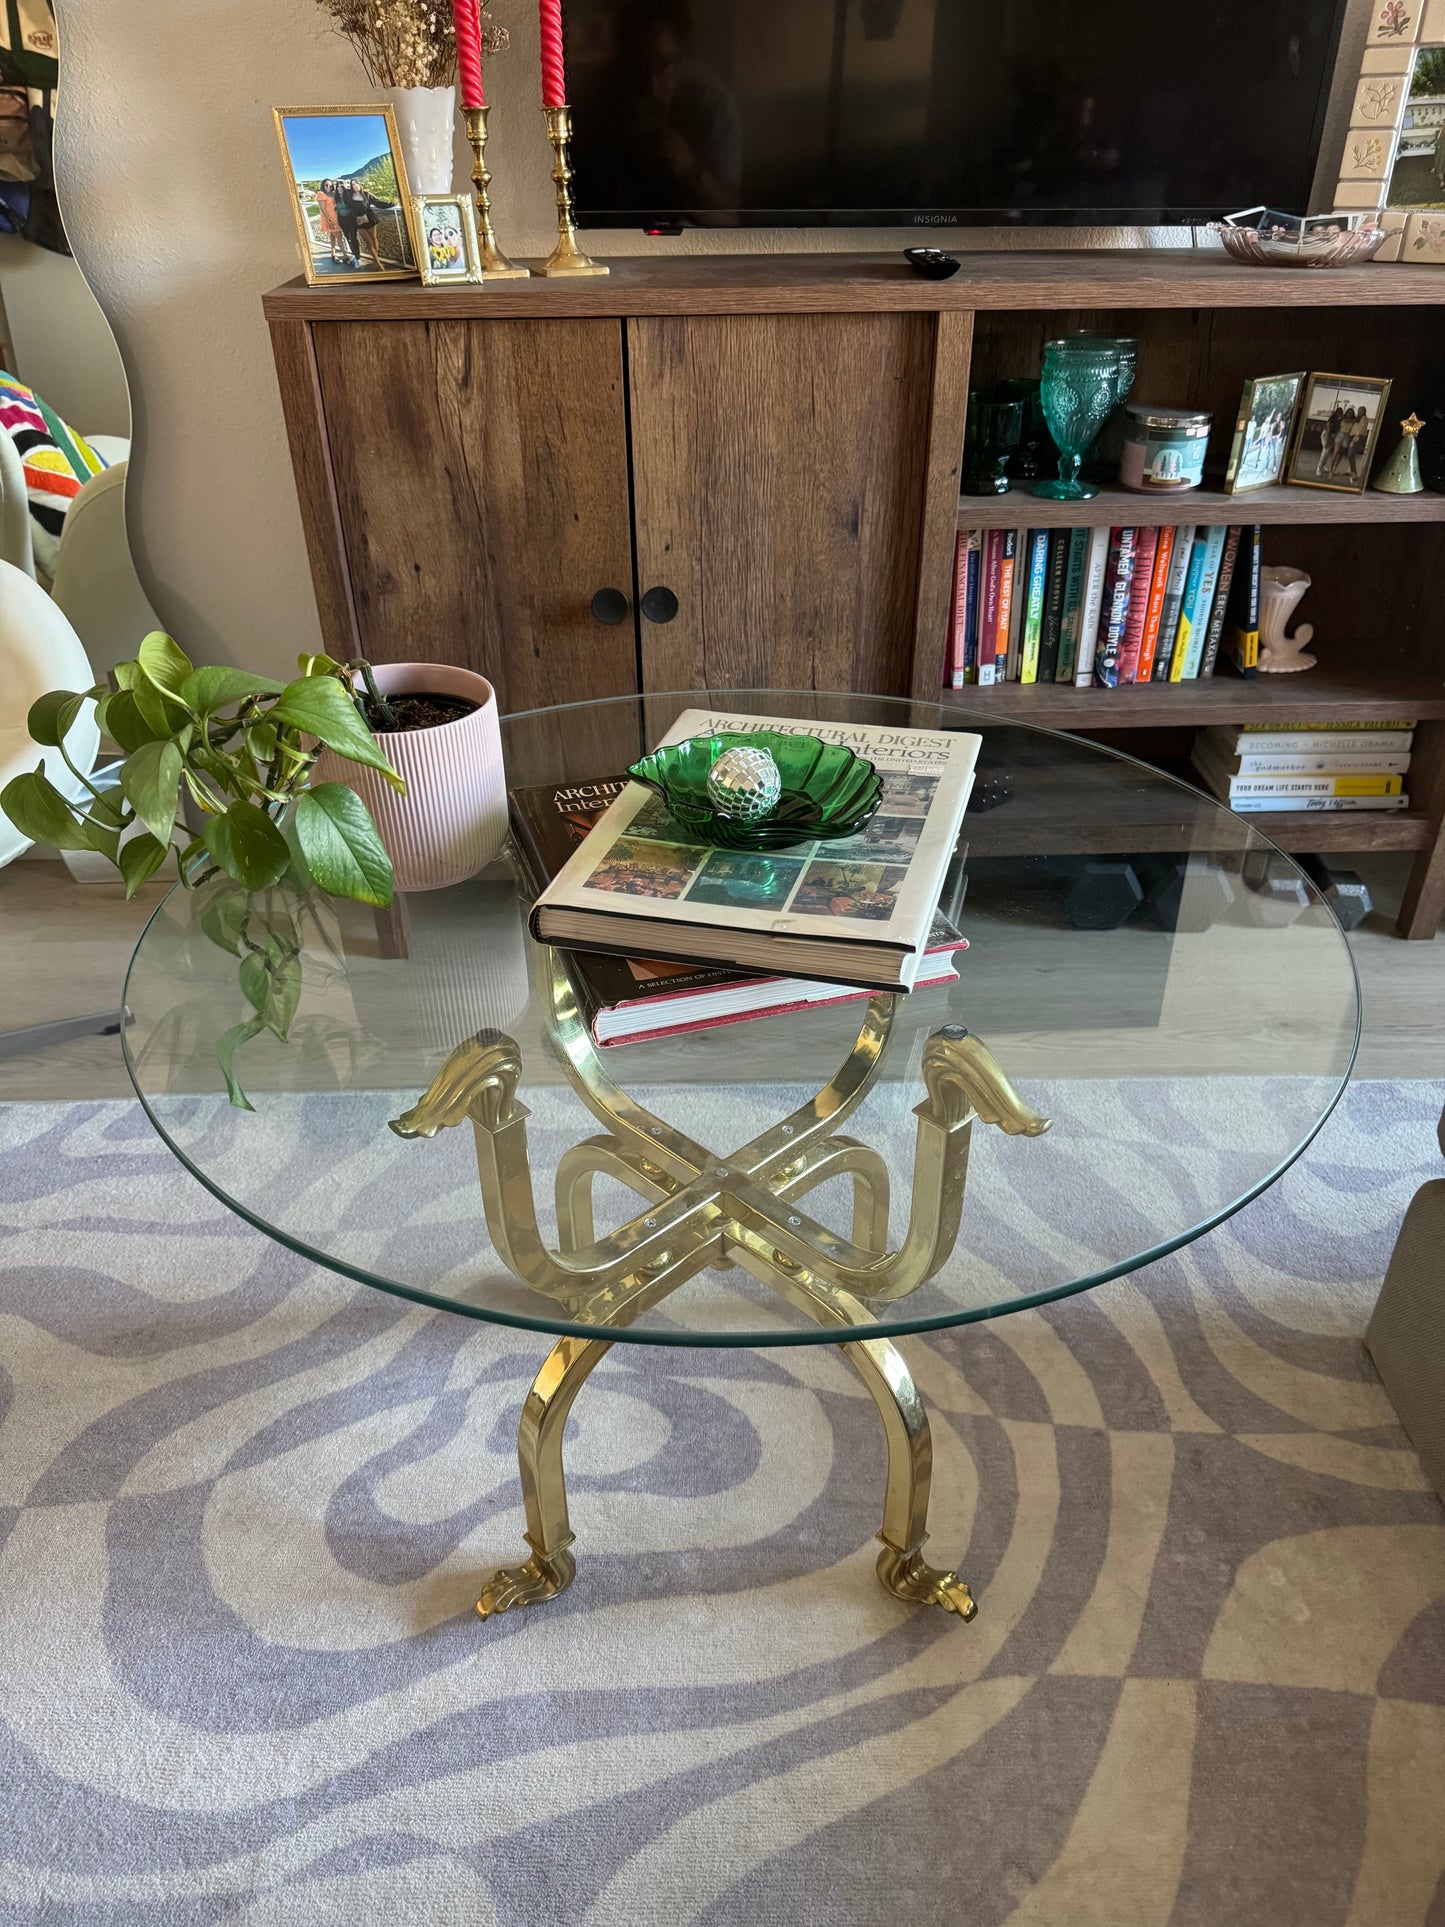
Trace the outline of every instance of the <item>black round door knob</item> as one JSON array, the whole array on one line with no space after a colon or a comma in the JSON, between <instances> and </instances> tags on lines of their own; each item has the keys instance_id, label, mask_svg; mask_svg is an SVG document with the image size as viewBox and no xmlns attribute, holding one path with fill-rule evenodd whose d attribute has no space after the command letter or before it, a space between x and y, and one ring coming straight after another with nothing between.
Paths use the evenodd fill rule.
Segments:
<instances>
[{"instance_id":1,"label":"black round door knob","mask_svg":"<svg viewBox=\"0 0 1445 1927\"><path fill-rule=\"evenodd\" d=\"M673 620L678 613L679 605L677 596L668 587L656 586L645 592L641 601L642 614L653 623L664 624Z\"/></svg>"},{"instance_id":2,"label":"black round door knob","mask_svg":"<svg viewBox=\"0 0 1445 1927\"><path fill-rule=\"evenodd\" d=\"M594 595L590 605L593 616L600 623L611 626L624 622L629 610L628 598L617 588L603 588Z\"/></svg>"}]
</instances>

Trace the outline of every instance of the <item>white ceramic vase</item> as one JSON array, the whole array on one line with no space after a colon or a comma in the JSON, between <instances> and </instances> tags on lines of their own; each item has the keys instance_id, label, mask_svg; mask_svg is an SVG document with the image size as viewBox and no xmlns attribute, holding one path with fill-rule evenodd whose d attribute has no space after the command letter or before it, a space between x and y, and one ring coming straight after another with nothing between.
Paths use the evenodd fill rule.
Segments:
<instances>
[{"instance_id":1,"label":"white ceramic vase","mask_svg":"<svg viewBox=\"0 0 1445 1927\"><path fill-rule=\"evenodd\" d=\"M385 695L430 693L465 698L480 706L452 723L382 735L379 740L393 767L407 782L403 796L372 770L324 751L316 766L315 781L340 781L356 792L367 806L392 863L398 891L432 890L457 883L478 872L500 852L507 831L507 801L496 698L490 682L474 672L438 664L387 664L372 669L378 686Z\"/></svg>"},{"instance_id":2,"label":"white ceramic vase","mask_svg":"<svg viewBox=\"0 0 1445 1927\"><path fill-rule=\"evenodd\" d=\"M455 86L431 88L391 88L386 93L394 109L410 194L443 194L451 192L453 177L453 142L455 123Z\"/></svg>"},{"instance_id":3,"label":"white ceramic vase","mask_svg":"<svg viewBox=\"0 0 1445 1927\"><path fill-rule=\"evenodd\" d=\"M1270 565L1261 569L1259 619L1260 646L1257 667L1261 673L1281 673L1299 671L1315 666L1316 657L1302 652L1313 636L1312 624L1300 624L1292 636L1285 636L1286 626L1296 607L1311 585L1312 578L1304 571L1286 566Z\"/></svg>"}]
</instances>

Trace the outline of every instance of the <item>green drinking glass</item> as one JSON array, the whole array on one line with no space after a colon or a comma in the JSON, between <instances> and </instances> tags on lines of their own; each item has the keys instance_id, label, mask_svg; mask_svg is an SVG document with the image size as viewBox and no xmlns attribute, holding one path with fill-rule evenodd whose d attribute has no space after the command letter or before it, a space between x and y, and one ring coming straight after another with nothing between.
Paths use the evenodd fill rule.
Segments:
<instances>
[{"instance_id":1,"label":"green drinking glass","mask_svg":"<svg viewBox=\"0 0 1445 1927\"><path fill-rule=\"evenodd\" d=\"M1122 373L1120 351L1113 345L1084 338L1049 342L1045 349L1040 400L1049 431L1059 452L1058 479L1037 482L1032 491L1035 495L1054 500L1084 500L1098 495L1098 487L1078 479L1083 458L1116 403Z\"/></svg>"}]
</instances>

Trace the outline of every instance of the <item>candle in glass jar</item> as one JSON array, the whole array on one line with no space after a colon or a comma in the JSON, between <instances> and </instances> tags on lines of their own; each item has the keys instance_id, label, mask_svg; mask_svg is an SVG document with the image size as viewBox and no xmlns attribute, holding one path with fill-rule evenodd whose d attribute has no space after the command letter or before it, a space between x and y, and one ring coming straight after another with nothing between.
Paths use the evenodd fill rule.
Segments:
<instances>
[{"instance_id":1,"label":"candle in glass jar","mask_svg":"<svg viewBox=\"0 0 1445 1927\"><path fill-rule=\"evenodd\" d=\"M561 107L567 103L563 55L561 0L539 0L540 49L542 76L542 103L545 108Z\"/></svg>"},{"instance_id":2,"label":"candle in glass jar","mask_svg":"<svg viewBox=\"0 0 1445 1927\"><path fill-rule=\"evenodd\" d=\"M483 85L481 53L481 34L479 0L453 0L452 6L457 57L461 104L463 108L484 108L486 104Z\"/></svg>"}]
</instances>

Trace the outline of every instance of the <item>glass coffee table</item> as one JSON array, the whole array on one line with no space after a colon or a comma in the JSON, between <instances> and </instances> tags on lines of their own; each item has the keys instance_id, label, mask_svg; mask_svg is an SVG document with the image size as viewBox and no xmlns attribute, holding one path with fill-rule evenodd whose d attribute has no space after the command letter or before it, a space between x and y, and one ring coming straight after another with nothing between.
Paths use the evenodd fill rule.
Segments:
<instances>
[{"instance_id":1,"label":"glass coffee table","mask_svg":"<svg viewBox=\"0 0 1445 1927\"><path fill-rule=\"evenodd\" d=\"M584 1379L614 1343L683 1347L840 1345L877 1405L888 1443L879 1578L899 1599L973 1617L968 1586L924 1557L932 1455L927 1417L896 1338L998 1317L1089 1289L1195 1240L1267 1188L1307 1146L1341 1093L1357 1047L1359 1000L1350 954L1330 907L1268 838L1181 781L1080 740L912 701L805 693L719 691L629 698L516 715L501 728L510 785L582 784L620 772L692 705L845 722L981 730L980 770L941 905L968 937L954 982L603 1048L586 1026L565 958L527 936L527 893L512 851L464 886L407 897L387 914L325 900L228 897L214 885L169 894L143 933L127 977L126 1057L141 1104L178 1159L228 1208L293 1251L381 1291L473 1318L554 1336L521 1414L519 1451L528 1556L485 1580L482 1616L559 1594L575 1576L563 1467L563 1427ZM246 1015L236 947L263 948L280 930L295 957L297 994L286 1035L247 1040L232 1065L252 1108L230 1104L217 1057Z\"/></svg>"}]
</instances>

